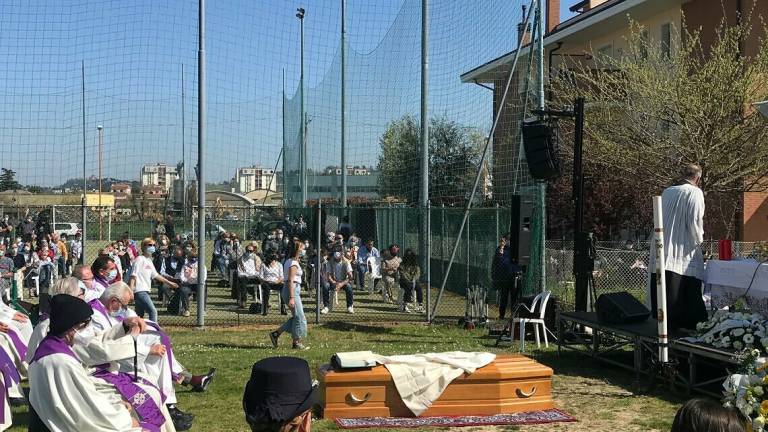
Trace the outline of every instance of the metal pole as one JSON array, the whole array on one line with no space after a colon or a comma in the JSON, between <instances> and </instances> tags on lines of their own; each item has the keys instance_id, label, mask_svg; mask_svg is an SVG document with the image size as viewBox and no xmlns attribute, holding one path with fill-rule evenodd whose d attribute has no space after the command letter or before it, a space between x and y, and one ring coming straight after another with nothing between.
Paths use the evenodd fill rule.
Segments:
<instances>
[{"instance_id":1,"label":"metal pole","mask_svg":"<svg viewBox=\"0 0 768 432\"><path fill-rule=\"evenodd\" d=\"M110 242L112 241L111 237L112 229L112 207L108 208L108 242Z\"/></svg>"},{"instance_id":2,"label":"metal pole","mask_svg":"<svg viewBox=\"0 0 768 432\"><path fill-rule=\"evenodd\" d=\"M82 244L82 258L84 264L86 261L86 244L87 232L86 228L87 220L87 187L86 164L86 157L87 153L86 146L86 116L85 93L85 85L84 62L82 60L81 65L82 95L82 129L83 151L83 160L82 158L83 169L82 173L83 177L83 190L81 212L81 224L82 234L81 238Z\"/></svg>"},{"instance_id":3,"label":"metal pole","mask_svg":"<svg viewBox=\"0 0 768 432\"><path fill-rule=\"evenodd\" d=\"M422 8L421 33L421 145L421 164L420 207L422 210L422 215L419 233L419 245L422 259L421 268L426 268L428 259L425 252L427 249L427 238L429 234L425 230L427 225L426 216L426 210L429 199L429 108L428 104L429 88L429 48L429 0L422 0L421 4Z\"/></svg>"},{"instance_id":4,"label":"metal pole","mask_svg":"<svg viewBox=\"0 0 768 432\"><path fill-rule=\"evenodd\" d=\"M465 270L466 282L465 289L469 290L470 282L470 255L471 251L470 246L470 221L471 213L467 216L466 239L466 249L465 266Z\"/></svg>"},{"instance_id":5,"label":"metal pole","mask_svg":"<svg viewBox=\"0 0 768 432\"><path fill-rule=\"evenodd\" d=\"M473 200L477 190L482 173L482 167L486 159L491 138L492 138L498 125L501 115L497 115L494 119L491 129L486 141L474 182L471 194L465 207L464 214L460 228L457 234L457 240L454 245L448 265L443 277L440 290L438 293L438 297L433 308L432 320L434 319L436 310L442 298L447 280L460 243L458 240L462 236ZM515 55L510 71L507 78L502 97L499 103L499 107L503 107L509 93L510 86L519 58L521 50L517 48ZM532 8L527 14L522 27L526 29L533 14Z\"/></svg>"},{"instance_id":6,"label":"metal pole","mask_svg":"<svg viewBox=\"0 0 768 432\"><path fill-rule=\"evenodd\" d=\"M346 78L345 80L346 70L346 0L341 0L341 89L341 162L342 176L341 207L347 207L347 173L346 150Z\"/></svg>"},{"instance_id":7,"label":"metal pole","mask_svg":"<svg viewBox=\"0 0 768 432\"><path fill-rule=\"evenodd\" d=\"M540 247L539 277L540 292L546 291L546 231L547 225L546 202L546 182L539 182L538 187L538 193L540 205L540 212L541 228L539 245ZM544 87L544 32L546 31L543 7L544 3L543 0L538 0L537 14L538 12L538 25L537 39L538 47L538 75L539 109L544 110L546 106Z\"/></svg>"},{"instance_id":8,"label":"metal pole","mask_svg":"<svg viewBox=\"0 0 768 432\"><path fill-rule=\"evenodd\" d=\"M658 323L659 361L663 364L669 361L668 355L667 312L666 284L665 277L666 265L665 261L663 220L662 207L662 200L660 196L653 196L654 237L656 265L654 270L656 275L657 306L656 315Z\"/></svg>"},{"instance_id":9,"label":"metal pole","mask_svg":"<svg viewBox=\"0 0 768 432\"><path fill-rule=\"evenodd\" d=\"M102 163L103 141L103 128L102 124L97 126L98 134L98 174L99 178L98 185L98 195L99 217L99 240L101 241L103 238L103 220L102 197Z\"/></svg>"},{"instance_id":10,"label":"metal pole","mask_svg":"<svg viewBox=\"0 0 768 432\"><path fill-rule=\"evenodd\" d=\"M182 210L183 220L186 220L187 210L187 184L186 175L187 171L185 137L185 96L184 73L184 65L182 62L181 67L181 119L182 125L181 124L182 149L182 181L183 185L182 202Z\"/></svg>"},{"instance_id":11,"label":"metal pole","mask_svg":"<svg viewBox=\"0 0 768 432\"><path fill-rule=\"evenodd\" d=\"M286 137L285 130L286 122L286 118L285 111L286 113L285 100L285 69L282 69L282 80L282 137L283 145L282 143L281 155L285 154ZM283 184L283 209L286 209L288 207L288 203L287 198L290 191L286 190L286 167L285 158L283 158L282 174ZM278 162L279 164L280 157L278 157Z\"/></svg>"},{"instance_id":12,"label":"metal pole","mask_svg":"<svg viewBox=\"0 0 768 432\"><path fill-rule=\"evenodd\" d=\"M206 112L205 71L205 0L199 0L199 39L198 62L198 168L197 176L198 180L198 233L199 243L198 252L198 278L197 299L198 303L197 314L197 326L204 327L206 295L206 280L207 276L205 239L205 192L206 188L204 170Z\"/></svg>"},{"instance_id":13,"label":"metal pole","mask_svg":"<svg viewBox=\"0 0 768 432\"><path fill-rule=\"evenodd\" d=\"M307 158L306 125L305 100L305 93L304 84L305 76L304 53L304 23L305 9L298 7L296 16L300 19L300 111L300 137L301 141L300 158L300 163L301 207L306 207L307 195Z\"/></svg>"},{"instance_id":14,"label":"metal pole","mask_svg":"<svg viewBox=\"0 0 768 432\"><path fill-rule=\"evenodd\" d=\"M315 285L316 293L315 292L316 299L315 303L316 309L315 307L316 316L315 323L319 325L320 307L321 288L320 267L321 263L320 246L322 243L322 201L321 197L318 197L317 218L317 226L316 249L317 263L315 271L316 273L316 287Z\"/></svg>"},{"instance_id":15,"label":"metal pole","mask_svg":"<svg viewBox=\"0 0 768 432\"><path fill-rule=\"evenodd\" d=\"M426 316L427 322L430 322L431 311L429 305L430 307L431 293L431 201L427 201L427 233L430 233L427 237L427 248L426 255L427 255L425 272L426 274L425 288L426 290Z\"/></svg>"},{"instance_id":16,"label":"metal pole","mask_svg":"<svg viewBox=\"0 0 768 432\"><path fill-rule=\"evenodd\" d=\"M584 103L584 98L577 98L574 104L574 114L575 120L574 143L573 182L573 198L575 213L573 240L573 271L575 278L575 311L587 311L589 283L590 274L592 269L583 268L588 251L584 247L583 240L587 239L583 232L583 164L582 160L583 152Z\"/></svg>"}]
</instances>

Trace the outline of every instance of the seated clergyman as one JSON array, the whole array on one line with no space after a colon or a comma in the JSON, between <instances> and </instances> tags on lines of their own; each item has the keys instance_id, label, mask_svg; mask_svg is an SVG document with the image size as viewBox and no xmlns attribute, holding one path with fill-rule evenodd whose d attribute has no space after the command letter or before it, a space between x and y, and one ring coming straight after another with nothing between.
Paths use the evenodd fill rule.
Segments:
<instances>
[{"instance_id":1,"label":"seated clergyman","mask_svg":"<svg viewBox=\"0 0 768 432\"><path fill-rule=\"evenodd\" d=\"M164 414L155 402L159 393L151 394L128 379L118 385L133 392L129 401L98 389L97 384L98 379L90 375L72 348L79 333L89 325L93 310L81 299L65 294L58 294L51 299L49 333L39 344L29 367L30 403L48 429L52 431L122 431L139 432L143 430L162 431L174 430L165 426L167 410ZM130 328L123 326L113 329L115 339L129 334Z\"/></svg>"}]
</instances>

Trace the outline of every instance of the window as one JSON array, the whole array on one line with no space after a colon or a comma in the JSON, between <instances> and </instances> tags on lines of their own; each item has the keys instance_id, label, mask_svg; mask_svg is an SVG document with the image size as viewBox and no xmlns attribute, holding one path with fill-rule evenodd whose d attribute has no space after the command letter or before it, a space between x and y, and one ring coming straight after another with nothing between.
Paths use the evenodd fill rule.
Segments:
<instances>
[{"instance_id":1,"label":"window","mask_svg":"<svg viewBox=\"0 0 768 432\"><path fill-rule=\"evenodd\" d=\"M661 35L660 39L661 55L663 59L669 59L671 56L671 25L672 24L668 23L661 26Z\"/></svg>"}]
</instances>

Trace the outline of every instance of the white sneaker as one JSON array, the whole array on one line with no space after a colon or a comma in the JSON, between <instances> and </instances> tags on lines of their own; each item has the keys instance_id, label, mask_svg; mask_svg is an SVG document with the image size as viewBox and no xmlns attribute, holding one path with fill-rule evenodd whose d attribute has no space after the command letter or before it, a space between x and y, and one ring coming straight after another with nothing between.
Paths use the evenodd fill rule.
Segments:
<instances>
[{"instance_id":1,"label":"white sneaker","mask_svg":"<svg viewBox=\"0 0 768 432\"><path fill-rule=\"evenodd\" d=\"M354 314L354 311L353 306L351 306L347 308L347 312L350 314Z\"/></svg>"},{"instance_id":2,"label":"white sneaker","mask_svg":"<svg viewBox=\"0 0 768 432\"><path fill-rule=\"evenodd\" d=\"M322 314L328 314L329 312L329 311L328 307L323 307L323 309L319 312Z\"/></svg>"}]
</instances>

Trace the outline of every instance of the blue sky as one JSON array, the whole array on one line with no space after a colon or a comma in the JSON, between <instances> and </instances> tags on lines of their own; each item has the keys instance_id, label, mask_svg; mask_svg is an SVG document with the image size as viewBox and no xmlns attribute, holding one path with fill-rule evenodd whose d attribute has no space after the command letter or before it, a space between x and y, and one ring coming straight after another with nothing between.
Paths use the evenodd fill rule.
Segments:
<instances>
[{"instance_id":1,"label":"blue sky","mask_svg":"<svg viewBox=\"0 0 768 432\"><path fill-rule=\"evenodd\" d=\"M2 166L15 169L22 184L55 185L82 174L81 60L85 62L86 100L86 154L88 174L97 175L96 124L104 124L105 138L103 175L136 180L141 164L155 162L175 164L182 159L182 139L190 165L197 155L197 0L0 0L0 147L3 151ZM285 70L287 94L292 97L297 90L299 73L299 30L294 8L305 6L307 111L310 121L308 136L310 167L338 164L340 125L339 0L306 0L302 3L279 0L208 0L207 19L208 144L206 154L206 176L216 182L232 177L237 166L275 164L282 145L282 77ZM348 0L347 135L349 163L371 165L376 163L379 137L389 122L406 114L419 115L420 0ZM487 130L491 119L491 93L483 88L458 82L458 74L515 48L515 27L520 18L520 1L491 0L432 0L430 39L430 110L467 126ZM288 102L288 118L296 119L297 107ZM182 105L182 63L186 98ZM185 112L185 126L182 130L182 106Z\"/></svg>"}]
</instances>

